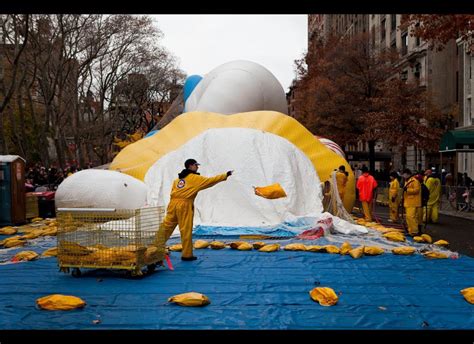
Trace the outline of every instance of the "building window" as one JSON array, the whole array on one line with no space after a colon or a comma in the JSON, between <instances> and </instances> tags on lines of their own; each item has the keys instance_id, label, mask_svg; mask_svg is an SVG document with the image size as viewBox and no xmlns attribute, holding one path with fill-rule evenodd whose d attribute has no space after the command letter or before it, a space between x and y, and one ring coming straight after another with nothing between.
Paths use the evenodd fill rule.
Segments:
<instances>
[{"instance_id":1,"label":"building window","mask_svg":"<svg viewBox=\"0 0 474 344\"><path fill-rule=\"evenodd\" d=\"M408 50L408 33L404 33L401 38L402 44L401 50L402 56L407 54Z\"/></svg>"},{"instance_id":2,"label":"building window","mask_svg":"<svg viewBox=\"0 0 474 344\"><path fill-rule=\"evenodd\" d=\"M415 42L415 46L420 46L421 42L420 38L418 37L416 37ZM415 28L418 28L420 25L418 22L415 26Z\"/></svg>"},{"instance_id":3,"label":"building window","mask_svg":"<svg viewBox=\"0 0 474 344\"><path fill-rule=\"evenodd\" d=\"M471 98L467 99L467 107L466 111L468 115L469 113L469 119L471 123L466 123L469 124L467 125L472 124L472 114L471 99L469 99Z\"/></svg>"},{"instance_id":4,"label":"building window","mask_svg":"<svg viewBox=\"0 0 474 344\"><path fill-rule=\"evenodd\" d=\"M456 102L460 101L459 100L459 73L460 72L456 71Z\"/></svg>"},{"instance_id":5,"label":"building window","mask_svg":"<svg viewBox=\"0 0 474 344\"><path fill-rule=\"evenodd\" d=\"M393 39L391 42L391 47L392 49L396 49L396 39Z\"/></svg>"},{"instance_id":6,"label":"building window","mask_svg":"<svg viewBox=\"0 0 474 344\"><path fill-rule=\"evenodd\" d=\"M383 19L381 23L381 41L384 41L385 40L386 32L386 19Z\"/></svg>"},{"instance_id":7,"label":"building window","mask_svg":"<svg viewBox=\"0 0 474 344\"><path fill-rule=\"evenodd\" d=\"M472 57L469 62L469 79L472 79Z\"/></svg>"},{"instance_id":8,"label":"building window","mask_svg":"<svg viewBox=\"0 0 474 344\"><path fill-rule=\"evenodd\" d=\"M421 64L419 63L417 63L414 68L414 76L418 79L420 78L421 74Z\"/></svg>"},{"instance_id":9,"label":"building window","mask_svg":"<svg viewBox=\"0 0 474 344\"><path fill-rule=\"evenodd\" d=\"M372 26L371 33L372 42L372 46L375 46L375 26Z\"/></svg>"},{"instance_id":10,"label":"building window","mask_svg":"<svg viewBox=\"0 0 474 344\"><path fill-rule=\"evenodd\" d=\"M408 80L408 70L405 70L401 72L400 76L401 80L406 81Z\"/></svg>"},{"instance_id":11,"label":"building window","mask_svg":"<svg viewBox=\"0 0 474 344\"><path fill-rule=\"evenodd\" d=\"M391 17L391 31L395 31L396 29L396 14L392 14Z\"/></svg>"}]
</instances>

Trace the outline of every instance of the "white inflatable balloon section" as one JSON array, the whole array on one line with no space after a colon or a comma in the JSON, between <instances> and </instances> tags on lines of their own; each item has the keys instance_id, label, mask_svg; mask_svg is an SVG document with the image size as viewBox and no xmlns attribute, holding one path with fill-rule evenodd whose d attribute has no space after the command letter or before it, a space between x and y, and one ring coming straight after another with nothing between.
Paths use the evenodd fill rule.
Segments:
<instances>
[{"instance_id":1,"label":"white inflatable balloon section","mask_svg":"<svg viewBox=\"0 0 474 344\"><path fill-rule=\"evenodd\" d=\"M147 188L145 184L139 180L128 175L119 172L106 170L89 169L78 172L66 178L59 186L55 196L56 208L65 208L69 207L76 208L105 208L128 209L134 209L142 207L146 204Z\"/></svg>"},{"instance_id":2,"label":"white inflatable balloon section","mask_svg":"<svg viewBox=\"0 0 474 344\"><path fill-rule=\"evenodd\" d=\"M262 66L253 62L241 60L226 63L216 68L207 74L199 82L188 98L185 103L185 112L200 111L213 112L223 114L229 114L261 110L268 110L277 111L286 114L288 113L287 103L285 93L281 85L272 73Z\"/></svg>"},{"instance_id":3,"label":"white inflatable balloon section","mask_svg":"<svg viewBox=\"0 0 474 344\"><path fill-rule=\"evenodd\" d=\"M228 180L199 193L195 202L195 225L230 226L263 226L279 224L290 216L299 216L322 212L322 198L319 178L311 162L306 155L289 142L281 137L270 133L248 128L221 128L207 130L182 146L159 159L149 170L144 178L148 189L148 203L152 205L165 205L169 204L171 184L183 167L183 163L187 158L192 157L202 164L199 171L205 176L213 176L231 170L236 171ZM277 180L287 192L288 197L271 201L255 196L252 186L263 186L275 183Z\"/></svg>"}]
</instances>

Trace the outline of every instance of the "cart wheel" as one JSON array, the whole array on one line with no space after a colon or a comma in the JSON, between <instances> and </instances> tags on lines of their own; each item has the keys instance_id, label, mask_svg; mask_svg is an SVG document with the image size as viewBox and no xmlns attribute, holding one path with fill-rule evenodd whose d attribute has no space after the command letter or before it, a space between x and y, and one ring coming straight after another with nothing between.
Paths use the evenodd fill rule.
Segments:
<instances>
[{"instance_id":1,"label":"cart wheel","mask_svg":"<svg viewBox=\"0 0 474 344\"><path fill-rule=\"evenodd\" d=\"M73 277L77 277L76 278L81 276L81 272L79 268L75 268L71 271L73 272L71 273Z\"/></svg>"},{"instance_id":2,"label":"cart wheel","mask_svg":"<svg viewBox=\"0 0 474 344\"><path fill-rule=\"evenodd\" d=\"M155 271L156 267L156 264L149 264L151 265L147 265L147 273L151 273Z\"/></svg>"}]
</instances>

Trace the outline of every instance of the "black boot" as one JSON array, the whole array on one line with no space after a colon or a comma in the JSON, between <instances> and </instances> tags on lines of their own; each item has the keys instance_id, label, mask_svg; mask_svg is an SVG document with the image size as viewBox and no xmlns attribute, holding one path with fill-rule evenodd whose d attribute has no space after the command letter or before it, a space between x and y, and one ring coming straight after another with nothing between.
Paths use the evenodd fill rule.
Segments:
<instances>
[{"instance_id":1,"label":"black boot","mask_svg":"<svg viewBox=\"0 0 474 344\"><path fill-rule=\"evenodd\" d=\"M181 257L181 260L186 261L192 261L197 260L197 257L196 256L193 256L189 257Z\"/></svg>"}]
</instances>

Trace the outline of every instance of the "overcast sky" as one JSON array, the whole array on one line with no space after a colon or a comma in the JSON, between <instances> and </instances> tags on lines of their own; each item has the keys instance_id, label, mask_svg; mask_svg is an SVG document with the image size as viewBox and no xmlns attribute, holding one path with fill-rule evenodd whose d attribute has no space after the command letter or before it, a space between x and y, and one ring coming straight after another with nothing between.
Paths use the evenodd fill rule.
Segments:
<instances>
[{"instance_id":1,"label":"overcast sky","mask_svg":"<svg viewBox=\"0 0 474 344\"><path fill-rule=\"evenodd\" d=\"M272 72L281 83L286 92L295 76L293 61L301 57L307 48L307 15L154 15L155 23L164 34L162 44L178 58L180 68L189 75L197 74L202 76L222 64L234 60L243 59L259 63Z\"/></svg>"}]
</instances>

